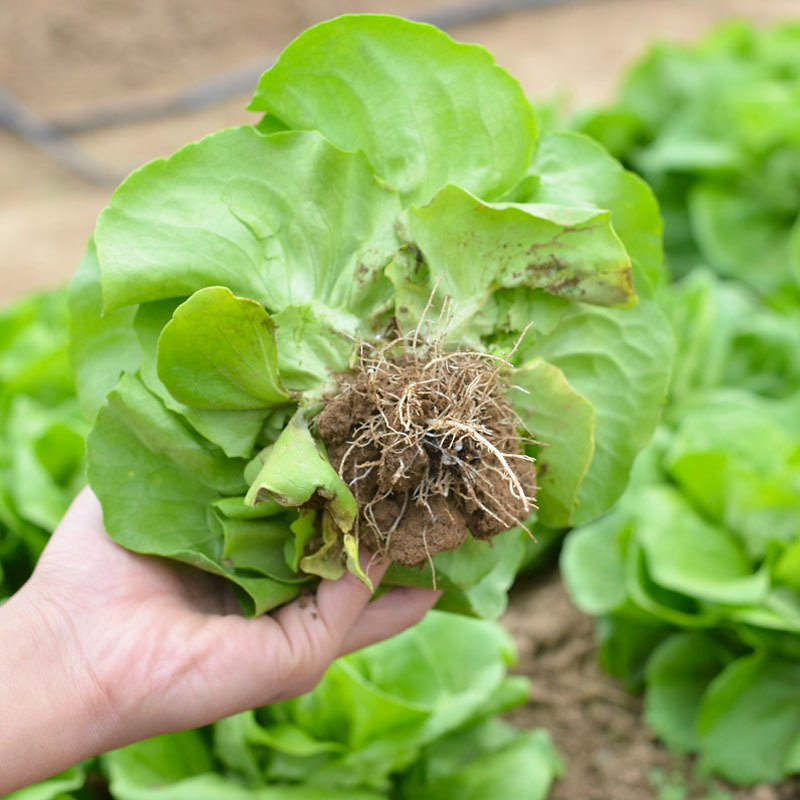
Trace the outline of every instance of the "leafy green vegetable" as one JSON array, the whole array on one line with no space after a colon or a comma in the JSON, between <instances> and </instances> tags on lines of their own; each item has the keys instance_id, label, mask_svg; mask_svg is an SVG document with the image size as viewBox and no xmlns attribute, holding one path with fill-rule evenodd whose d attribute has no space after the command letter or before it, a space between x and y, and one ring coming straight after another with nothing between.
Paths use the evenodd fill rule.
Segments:
<instances>
[{"instance_id":1,"label":"leafy green vegetable","mask_svg":"<svg viewBox=\"0 0 800 800\"><path fill-rule=\"evenodd\" d=\"M95 421L89 444L89 479L103 505L110 535L132 550L174 557L231 579L249 613L262 613L296 595L300 581L359 571L355 500L319 441L314 417L339 387L340 376L391 335L438 336L445 351L464 346L506 360L510 400L537 442L529 454L541 459L538 527L557 530L604 512L622 492L634 457L653 431L666 388L673 348L669 326L651 297L662 275L658 210L647 188L588 139L574 134L549 134L538 141L534 113L517 83L480 47L458 44L434 28L387 16L343 16L311 29L292 43L259 83L251 108L265 113L263 123L219 132L135 172L115 193L101 218L72 290L73 352L83 407ZM437 553L421 574L394 567L386 580L399 583L437 582L447 590L442 606L469 613L498 615L522 552L523 532L516 528L494 547L470 536L457 551ZM266 521L230 516L229 499L243 496L252 507L276 502L287 509Z\"/></svg>"},{"instance_id":2,"label":"leafy green vegetable","mask_svg":"<svg viewBox=\"0 0 800 800\"><path fill-rule=\"evenodd\" d=\"M447 800L454 797L476 800L491 797L520 797L542 800L547 797L554 777L562 773L563 767L546 731L536 730L521 734L495 719L452 735L429 748L404 783L399 796L405 800Z\"/></svg>"},{"instance_id":3,"label":"leafy green vegetable","mask_svg":"<svg viewBox=\"0 0 800 800\"><path fill-rule=\"evenodd\" d=\"M791 563L797 548L800 479L796 457L800 444L796 420L797 396L783 401L726 392L681 406L676 425L649 448L658 470L654 476L646 463L613 513L568 535L561 566L573 600L584 610L605 618L605 647L619 652L629 635L646 645L631 653L633 660L613 667L620 676L636 674L647 683L647 721L669 746L682 752L700 750L702 763L729 779L746 784L777 780L795 770L786 736L794 724L791 709L769 699L773 694L793 694L797 633L800 629L800 599ZM765 678L750 672L746 664L763 663ZM727 680L726 674L739 675L739 667L750 677ZM783 749L775 750L778 737Z\"/></svg>"},{"instance_id":4,"label":"leafy green vegetable","mask_svg":"<svg viewBox=\"0 0 800 800\"><path fill-rule=\"evenodd\" d=\"M65 292L59 291L26 298L0 312L0 599L16 591L27 579L50 533L64 514L72 498L84 483L84 441L87 431L77 406L67 355L67 309Z\"/></svg>"},{"instance_id":5,"label":"leafy green vegetable","mask_svg":"<svg viewBox=\"0 0 800 800\"><path fill-rule=\"evenodd\" d=\"M677 340L676 360L663 427L638 460L625 493L613 512L568 534L560 563L574 601L583 609L598 616L604 666L634 688L646 686L646 717L655 731L673 750L699 753L701 767L743 784L780 780L799 771L795 691L800 625L800 544L800 426L800 304L799 279L800 149L797 104L800 81L800 27L790 22L765 31L738 22L721 27L693 46L658 44L629 72L615 107L579 114L576 123L651 182L664 212L666 259L679 284L657 286L656 295L671 321Z\"/></svg>"},{"instance_id":6,"label":"leafy green vegetable","mask_svg":"<svg viewBox=\"0 0 800 800\"><path fill-rule=\"evenodd\" d=\"M78 764L42 782L16 791L6 796L6 800L74 800L74 796L69 792L83 788L86 777L85 764Z\"/></svg>"},{"instance_id":7,"label":"leafy green vegetable","mask_svg":"<svg viewBox=\"0 0 800 800\"><path fill-rule=\"evenodd\" d=\"M159 339L157 361L160 378L173 398L192 407L237 410L253 410L285 403L290 395L280 384L274 322L257 302L236 297L225 287L210 287L199 291L174 311L172 318L163 329Z\"/></svg>"},{"instance_id":8,"label":"leafy green vegetable","mask_svg":"<svg viewBox=\"0 0 800 800\"><path fill-rule=\"evenodd\" d=\"M536 137L535 116L517 81L496 66L490 53L481 47L454 43L447 35L433 27L390 17L364 15L342 17L312 28L292 43L260 81L249 109L266 112L293 130L317 130L343 150L363 152L378 173L399 191L404 203L427 203L443 185L454 184L491 202L513 187L529 163Z\"/></svg>"}]
</instances>

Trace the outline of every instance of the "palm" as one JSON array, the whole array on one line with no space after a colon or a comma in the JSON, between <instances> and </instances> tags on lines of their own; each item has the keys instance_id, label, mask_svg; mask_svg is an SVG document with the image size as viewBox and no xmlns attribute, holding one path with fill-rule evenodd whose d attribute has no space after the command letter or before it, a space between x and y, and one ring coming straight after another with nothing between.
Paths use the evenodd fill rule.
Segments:
<instances>
[{"instance_id":1,"label":"palm","mask_svg":"<svg viewBox=\"0 0 800 800\"><path fill-rule=\"evenodd\" d=\"M437 594L423 590L393 589L364 610L370 594L350 575L338 582L322 582L315 601L289 604L272 615L249 621L241 616L228 583L193 568L126 551L106 536L97 499L87 491L80 496L46 548L31 584L75 634L78 669L84 671L119 718L126 720L126 736L131 739L203 724L235 712L308 691L336 655L390 635L415 622L436 599Z\"/></svg>"}]
</instances>

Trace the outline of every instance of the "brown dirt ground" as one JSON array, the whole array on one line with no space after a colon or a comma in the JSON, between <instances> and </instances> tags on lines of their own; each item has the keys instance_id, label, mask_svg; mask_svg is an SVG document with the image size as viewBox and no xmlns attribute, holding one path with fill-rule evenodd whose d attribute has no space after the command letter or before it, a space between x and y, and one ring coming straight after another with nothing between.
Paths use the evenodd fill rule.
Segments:
<instances>
[{"instance_id":1,"label":"brown dirt ground","mask_svg":"<svg viewBox=\"0 0 800 800\"><path fill-rule=\"evenodd\" d=\"M530 701L510 714L510 721L522 727L544 727L549 731L566 762L566 774L557 782L548 800L642 800L659 797L650 775L654 770L679 781L688 793L680 796L686 800L707 800L712 789L729 794L712 795L718 800L799 800L800 782L791 781L781 786L763 785L737 790L717 782L710 785L694 779L691 765L673 758L653 737L642 717L642 699L624 691L618 683L602 672L597 662L593 620L572 605L557 570L555 566L526 580L513 588L510 607L502 621L517 643L520 661L515 671L527 675L534 685Z\"/></svg>"},{"instance_id":2,"label":"brown dirt ground","mask_svg":"<svg viewBox=\"0 0 800 800\"><path fill-rule=\"evenodd\" d=\"M214 76L264 61L311 23L347 11L385 11L406 14L467 0L272 0L266 3L232 0L223 4L202 0L73 0L67 4L38 0L4 0L0 5L0 84L39 115L62 118L103 103L129 103L157 97ZM596 664L591 621L571 606L555 573L516 589L505 621L519 642L522 670L534 678L534 699L514 716L518 723L548 727L567 760L569 769L552 794L553 800L645 800L657 797L646 776L651 768L673 769L673 761L651 738L641 718L641 703L603 676ZM718 21L737 14L763 23L800 15L798 0L588 0L513 14L452 30L457 39L485 44L535 98L561 92L579 104L604 101L611 95L621 69L653 38L692 39ZM87 185L29 145L0 128L0 302L11 300L26 291L62 283L72 276L96 216L108 200L111 188ZM122 171L171 151L218 128L249 121L245 94L203 111L76 135L75 142L105 164ZM740 800L789 800L800 797L800 789L794 785L780 788L757 787L735 795Z\"/></svg>"}]
</instances>

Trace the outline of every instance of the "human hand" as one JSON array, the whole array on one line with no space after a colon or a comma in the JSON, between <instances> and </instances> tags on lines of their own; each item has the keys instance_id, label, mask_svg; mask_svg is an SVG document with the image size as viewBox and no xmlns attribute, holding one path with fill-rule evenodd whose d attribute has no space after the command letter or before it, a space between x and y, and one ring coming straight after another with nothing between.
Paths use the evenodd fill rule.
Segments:
<instances>
[{"instance_id":1,"label":"human hand","mask_svg":"<svg viewBox=\"0 0 800 800\"><path fill-rule=\"evenodd\" d=\"M371 604L369 590L349 573L339 581L322 581L315 595L304 596L268 615L255 619L242 618L227 582L190 567L128 552L106 535L99 503L88 488L79 495L52 537L28 583L0 609L0 794L46 777L86 757L153 735L204 725L228 715L307 692L316 685L333 658L395 634L420 620L439 596L431 590L394 587ZM368 572L376 586L388 564L372 564Z\"/></svg>"}]
</instances>

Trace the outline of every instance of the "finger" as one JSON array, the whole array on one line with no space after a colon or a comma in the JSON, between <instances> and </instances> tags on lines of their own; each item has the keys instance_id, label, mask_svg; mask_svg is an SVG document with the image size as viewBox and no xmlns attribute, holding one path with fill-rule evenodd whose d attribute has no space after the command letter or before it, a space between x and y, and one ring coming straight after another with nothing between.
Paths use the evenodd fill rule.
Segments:
<instances>
[{"instance_id":1,"label":"finger","mask_svg":"<svg viewBox=\"0 0 800 800\"><path fill-rule=\"evenodd\" d=\"M103 516L100 502L90 488L86 486L78 494L70 505L67 511L53 533L53 537L66 535L85 534L86 530L97 529L103 529Z\"/></svg>"},{"instance_id":2,"label":"finger","mask_svg":"<svg viewBox=\"0 0 800 800\"><path fill-rule=\"evenodd\" d=\"M337 581L325 580L321 582L315 595L301 597L270 615L283 632L293 661L293 672L303 680L317 680L330 663L338 654L345 640L358 621L372 596L372 590L349 572ZM389 561L378 561L366 552L361 554L361 565L374 587L378 585L389 565Z\"/></svg>"},{"instance_id":3,"label":"finger","mask_svg":"<svg viewBox=\"0 0 800 800\"><path fill-rule=\"evenodd\" d=\"M365 608L360 618L345 639L338 655L344 655L395 635L418 623L440 598L442 592L433 590L414 587L394 587Z\"/></svg>"},{"instance_id":4,"label":"finger","mask_svg":"<svg viewBox=\"0 0 800 800\"><path fill-rule=\"evenodd\" d=\"M33 575L36 579L46 572L61 574L77 564L82 571L91 560L115 547L104 531L101 505L91 490L86 486L74 499L53 533L36 565Z\"/></svg>"}]
</instances>

